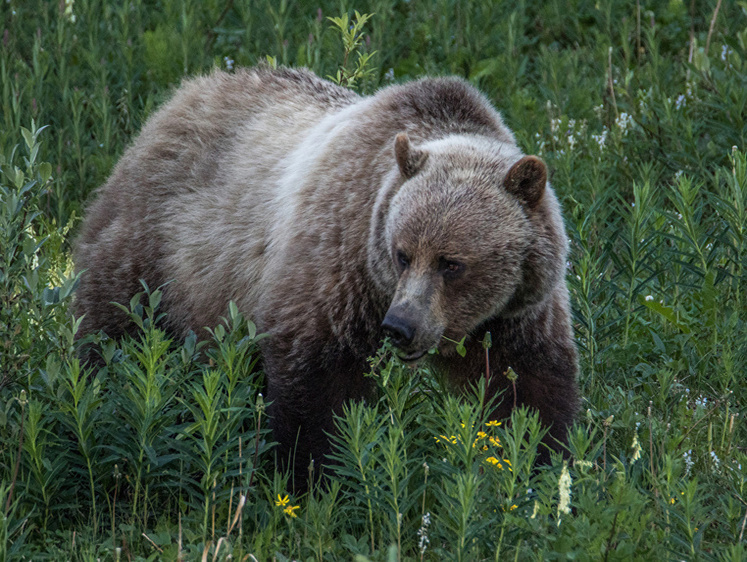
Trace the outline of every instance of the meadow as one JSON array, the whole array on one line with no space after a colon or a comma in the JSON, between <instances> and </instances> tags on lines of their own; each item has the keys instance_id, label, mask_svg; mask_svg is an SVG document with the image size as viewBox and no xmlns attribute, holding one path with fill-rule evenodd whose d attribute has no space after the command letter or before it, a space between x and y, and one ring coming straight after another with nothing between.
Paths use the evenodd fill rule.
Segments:
<instances>
[{"instance_id":1,"label":"meadow","mask_svg":"<svg viewBox=\"0 0 747 562\"><path fill-rule=\"evenodd\" d=\"M420 0L161 0L7 0L0 3L0 504L0 560L29 560L699 560L747 560L747 115L747 1L566 0L528 1ZM480 388L464 398L448 394L428 369L403 366L385 346L369 362L380 400L351 406L340 419L330 482L294 497L285 475L276 471L267 420L257 328L232 305L209 341L170 341L158 327L160 292L150 287L124 306L139 329L139 337L114 342L100 334L76 341L77 324L69 311L76 284L70 248L89 199L148 117L187 76L260 63L307 67L363 93L425 75L464 76L488 95L515 133L523 152L543 157L562 203L572 246L567 278L572 297L583 406L569 439L569 455L540 468L532 465L542 431L533 412L520 409L500 425L486 417ZM98 347L106 365L95 369L78 360L80 342Z\"/></svg>"}]
</instances>

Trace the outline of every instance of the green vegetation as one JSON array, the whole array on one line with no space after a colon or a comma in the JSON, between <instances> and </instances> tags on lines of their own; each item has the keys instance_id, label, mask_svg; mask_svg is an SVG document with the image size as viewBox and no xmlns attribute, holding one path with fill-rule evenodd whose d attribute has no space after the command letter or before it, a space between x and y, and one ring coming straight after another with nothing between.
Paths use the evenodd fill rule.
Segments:
<instances>
[{"instance_id":1,"label":"green vegetation","mask_svg":"<svg viewBox=\"0 0 747 562\"><path fill-rule=\"evenodd\" d=\"M452 0L362 1L136 0L9 0L0 3L0 510L0 560L142 560L147 559L274 560L676 559L747 560L747 270L747 3L711 0L490 2ZM75 286L69 247L87 198L102 182L144 120L186 75L265 61L303 66L364 91L427 74L456 74L469 78L494 100L526 151L545 158L562 201L572 244L569 274L581 360L582 411L570 439L571 458L534 471L532 464L540 432L532 412L516 411L510 423L496 425L483 415L481 392L461 400L442 392L429 373L403 367L384 348L370 364L382 397L376 404L351 405L342 418L335 454L339 464L329 486L293 498L284 475L276 473L264 409L256 328L232 308L209 342L169 342L157 327L159 291L124 304L141 329L140 338L119 342L90 337L107 361L101 370L79 364L68 306Z\"/></svg>"}]
</instances>

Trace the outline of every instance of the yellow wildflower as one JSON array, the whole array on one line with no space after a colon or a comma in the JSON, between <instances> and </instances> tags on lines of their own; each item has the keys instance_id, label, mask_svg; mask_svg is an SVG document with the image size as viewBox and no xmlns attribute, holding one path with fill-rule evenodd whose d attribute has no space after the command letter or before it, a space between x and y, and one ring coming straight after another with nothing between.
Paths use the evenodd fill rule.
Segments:
<instances>
[{"instance_id":1,"label":"yellow wildflower","mask_svg":"<svg viewBox=\"0 0 747 562\"><path fill-rule=\"evenodd\" d=\"M488 422L487 421L486 426L493 427L497 427L501 425L503 423L496 420L492 420Z\"/></svg>"},{"instance_id":2,"label":"yellow wildflower","mask_svg":"<svg viewBox=\"0 0 747 562\"><path fill-rule=\"evenodd\" d=\"M295 506L289 505L285 507L284 512L286 514L293 518L297 518L297 514L294 512L300 508L300 506Z\"/></svg>"},{"instance_id":3,"label":"yellow wildflower","mask_svg":"<svg viewBox=\"0 0 747 562\"><path fill-rule=\"evenodd\" d=\"M486 461L492 464L497 467L497 468L502 469L503 467L500 460L497 458L493 456L486 458Z\"/></svg>"},{"instance_id":4,"label":"yellow wildflower","mask_svg":"<svg viewBox=\"0 0 747 562\"><path fill-rule=\"evenodd\" d=\"M285 507L289 502L289 496L286 494L283 498L279 493L277 496L277 501L276 499L275 505L281 507Z\"/></svg>"}]
</instances>

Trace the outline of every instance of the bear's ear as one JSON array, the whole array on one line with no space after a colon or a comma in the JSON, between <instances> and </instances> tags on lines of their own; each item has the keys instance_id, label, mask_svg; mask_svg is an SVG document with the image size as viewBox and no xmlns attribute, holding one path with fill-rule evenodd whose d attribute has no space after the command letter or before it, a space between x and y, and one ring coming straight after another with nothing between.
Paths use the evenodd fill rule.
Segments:
<instances>
[{"instance_id":1,"label":"bear's ear","mask_svg":"<svg viewBox=\"0 0 747 562\"><path fill-rule=\"evenodd\" d=\"M539 158L535 156L525 156L510 168L505 178L504 183L506 190L521 200L524 204L530 208L534 207L540 202L545 191L547 179L547 169L543 161Z\"/></svg>"},{"instance_id":2,"label":"bear's ear","mask_svg":"<svg viewBox=\"0 0 747 562\"><path fill-rule=\"evenodd\" d=\"M400 133L395 137L394 149L395 155L399 169L403 177L407 179L411 178L421 170L428 157L428 153L424 151L416 149L411 144L407 133Z\"/></svg>"}]
</instances>

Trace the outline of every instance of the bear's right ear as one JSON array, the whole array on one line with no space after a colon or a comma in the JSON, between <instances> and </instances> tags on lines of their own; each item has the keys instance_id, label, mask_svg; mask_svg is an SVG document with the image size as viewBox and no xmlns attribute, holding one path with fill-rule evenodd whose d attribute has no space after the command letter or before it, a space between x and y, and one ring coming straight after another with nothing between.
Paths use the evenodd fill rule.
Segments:
<instances>
[{"instance_id":1,"label":"bear's right ear","mask_svg":"<svg viewBox=\"0 0 747 562\"><path fill-rule=\"evenodd\" d=\"M411 144L407 133L400 133L395 137L394 149L395 155L399 169L403 177L410 179L421 170L428 157L428 153L424 151L416 149Z\"/></svg>"},{"instance_id":2,"label":"bear's right ear","mask_svg":"<svg viewBox=\"0 0 747 562\"><path fill-rule=\"evenodd\" d=\"M545 191L547 179L547 169L543 161L539 158L535 156L525 156L510 168L504 180L504 186L508 192L514 195L530 208L534 208L540 202Z\"/></svg>"}]
</instances>

